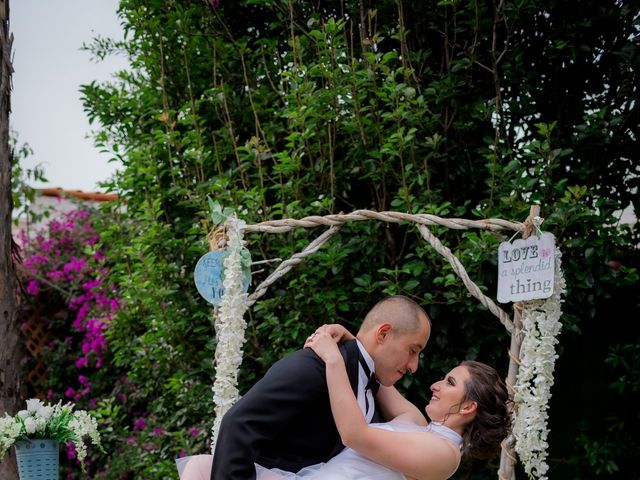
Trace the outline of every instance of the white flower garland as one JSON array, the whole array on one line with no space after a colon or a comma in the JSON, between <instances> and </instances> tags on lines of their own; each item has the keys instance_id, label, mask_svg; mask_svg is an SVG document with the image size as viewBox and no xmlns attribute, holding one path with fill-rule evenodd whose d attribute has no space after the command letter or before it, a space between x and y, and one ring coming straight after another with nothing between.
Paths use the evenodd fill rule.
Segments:
<instances>
[{"instance_id":1,"label":"white flower garland","mask_svg":"<svg viewBox=\"0 0 640 480\"><path fill-rule=\"evenodd\" d=\"M556 247L555 255L554 288L552 296L547 299L523 302L522 319L524 337L521 345L519 369L515 389L516 416L513 427L513 433L516 439L515 449L529 477L543 480L547 479L548 466L546 461L548 444L547 412L551 391L555 361L558 356L554 348L558 342L557 337L561 329L560 324L562 296L565 291L565 282L561 268L561 253Z\"/></svg>"},{"instance_id":2,"label":"white flower garland","mask_svg":"<svg viewBox=\"0 0 640 480\"><path fill-rule=\"evenodd\" d=\"M240 221L232 214L225 223L229 240L227 245L228 255L224 260L224 278L223 283L224 291L215 324L216 328L217 345L215 355L215 363L216 375L213 387L213 395L215 419L212 429L211 450L214 450L222 417L239 398L237 383L238 372L243 358L243 346L245 339L246 322L243 317L247 309L247 295L244 291L243 286L244 277L241 262L241 249L243 248L242 229L244 222Z\"/></svg>"}]
</instances>

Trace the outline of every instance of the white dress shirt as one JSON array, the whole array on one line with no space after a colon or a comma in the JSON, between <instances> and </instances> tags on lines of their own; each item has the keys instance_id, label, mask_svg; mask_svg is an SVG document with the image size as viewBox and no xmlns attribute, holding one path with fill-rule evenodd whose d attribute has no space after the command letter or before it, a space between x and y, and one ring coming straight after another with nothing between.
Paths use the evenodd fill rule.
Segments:
<instances>
[{"instance_id":1,"label":"white dress shirt","mask_svg":"<svg viewBox=\"0 0 640 480\"><path fill-rule=\"evenodd\" d=\"M358 361L359 369L357 396L357 400L361 410L363 413L367 422L370 423L373 417L375 406L375 401L372 390L367 390L365 393L365 388L369 380L364 369ZM373 360L360 341L356 338L357 345L363 357L371 372L375 374L375 365ZM367 402L369 407L367 411Z\"/></svg>"}]
</instances>

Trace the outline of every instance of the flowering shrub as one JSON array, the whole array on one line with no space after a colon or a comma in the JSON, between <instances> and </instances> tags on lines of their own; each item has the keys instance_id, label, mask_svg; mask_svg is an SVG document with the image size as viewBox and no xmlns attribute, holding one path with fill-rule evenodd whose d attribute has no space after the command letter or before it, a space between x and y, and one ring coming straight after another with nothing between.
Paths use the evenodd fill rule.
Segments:
<instances>
[{"instance_id":1,"label":"flowering shrub","mask_svg":"<svg viewBox=\"0 0 640 480\"><path fill-rule=\"evenodd\" d=\"M119 277L117 269L127 265L126 261L118 257L124 250L110 251L101 246L114 244L101 227L104 217L98 212L75 210L49 222L48 227L34 235L21 234L20 238L23 250L21 316L25 333L29 334L35 324L42 324L50 337L37 355L48 366L44 380L31 385L37 391L45 392L50 402L70 400L90 410L101 426L103 434L101 440L110 455L97 458L93 452L84 461L92 478L116 479L153 464L159 478L166 478L176 469L172 461L175 457L203 451L206 447L206 424L184 411L185 407L203 410L196 418L204 418L210 402L199 403L196 399L209 398L210 385L196 385L188 378L189 386L183 390L179 386L184 380L170 380L172 389L190 397L186 400L168 400L173 410L157 400L158 396L130 364L131 359L139 359L144 374L154 374L165 383L168 377L164 367L171 361L158 359L154 350L168 343L163 336L139 340L134 332L117 328L116 315L127 317L114 285L121 285L126 272ZM72 462L80 461L72 442L66 445L66 458ZM145 320L153 317L134 310L132 318ZM74 469L67 469L67 479L79 478ZM203 357L209 359L213 352L203 352Z\"/></svg>"},{"instance_id":2,"label":"flowering shrub","mask_svg":"<svg viewBox=\"0 0 640 480\"><path fill-rule=\"evenodd\" d=\"M41 378L33 377L31 386L34 392L45 392L50 401L74 401L93 411L113 395L112 373L106 367L108 354L107 329L120 306L115 289L107 280L110 274L107 257L99 246L100 237L93 225L93 216L88 210L80 209L65 213L49 221L45 228L31 235L23 231L19 236L23 254L21 277L22 288L20 305L23 331L28 338L41 327L48 339L41 349L32 352L33 358L27 357L26 372L39 361L48 366ZM72 442L67 442L66 457L71 461L88 463L85 452ZM106 423L100 412L94 411L102 423Z\"/></svg>"},{"instance_id":3,"label":"flowering shrub","mask_svg":"<svg viewBox=\"0 0 640 480\"><path fill-rule=\"evenodd\" d=\"M24 252L25 296L23 303L25 310L37 310L46 314L47 306L72 312L72 325L61 325L60 335L49 344L49 350L67 350L73 356L67 359L75 368L75 380L61 389L67 398L77 401L91 394L91 383L85 373L88 368L99 369L103 366L107 346L105 328L120 305L113 288L105 283L108 272L104 265L105 257L102 251L96 248L99 238L91 223L90 214L87 210L73 210L49 222L47 229L30 238L24 231L20 237ZM66 348L58 344L60 338L67 344ZM48 323L56 323L55 315ZM76 336L68 336L68 332L74 332ZM37 321L45 320L39 314ZM30 326L25 323L22 328L26 329ZM51 295L55 292L63 295ZM62 322L67 321L66 315ZM55 328L55 324L48 327Z\"/></svg>"},{"instance_id":4,"label":"flowering shrub","mask_svg":"<svg viewBox=\"0 0 640 480\"><path fill-rule=\"evenodd\" d=\"M84 463L87 453L87 449L83 439L88 438L95 445L101 449L100 435L97 429L97 421L85 411L81 410L74 411L74 406L70 404L62 405L61 401L54 405L47 405L37 399L27 400L27 409L19 411L14 417L7 415L0 419L0 458L4 457L9 448L17 441L35 439L51 439L63 444L70 441L84 472Z\"/></svg>"}]
</instances>

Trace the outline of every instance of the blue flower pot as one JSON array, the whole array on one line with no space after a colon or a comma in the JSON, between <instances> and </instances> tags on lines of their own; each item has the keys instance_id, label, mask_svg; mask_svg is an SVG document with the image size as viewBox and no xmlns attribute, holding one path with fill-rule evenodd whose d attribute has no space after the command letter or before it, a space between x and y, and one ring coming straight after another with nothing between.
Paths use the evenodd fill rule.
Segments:
<instances>
[{"instance_id":1,"label":"blue flower pot","mask_svg":"<svg viewBox=\"0 0 640 480\"><path fill-rule=\"evenodd\" d=\"M37 439L39 440L18 441L14 444L20 480L59 480L59 445L57 441L45 439Z\"/></svg>"}]
</instances>

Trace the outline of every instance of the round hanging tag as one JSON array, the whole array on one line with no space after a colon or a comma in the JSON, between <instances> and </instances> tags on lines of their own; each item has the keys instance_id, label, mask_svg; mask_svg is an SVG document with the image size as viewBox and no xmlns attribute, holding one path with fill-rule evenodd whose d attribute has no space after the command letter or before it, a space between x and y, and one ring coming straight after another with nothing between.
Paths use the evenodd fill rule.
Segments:
<instances>
[{"instance_id":1,"label":"round hanging tag","mask_svg":"<svg viewBox=\"0 0 640 480\"><path fill-rule=\"evenodd\" d=\"M194 280L198 291L203 298L214 305L220 305L224 290L223 282L224 278L224 260L229 253L225 250L215 250L207 253L200 258L197 263L194 272ZM250 278L246 277L243 282L243 289L246 294L250 282Z\"/></svg>"}]
</instances>

